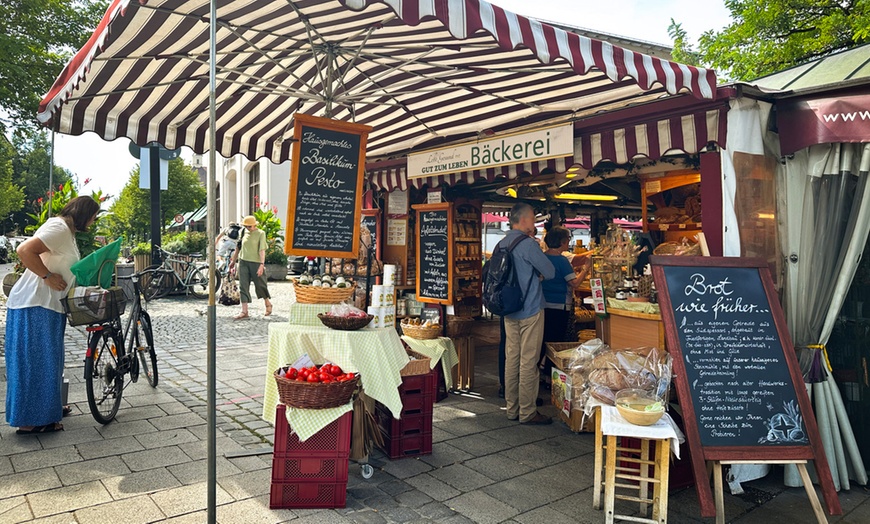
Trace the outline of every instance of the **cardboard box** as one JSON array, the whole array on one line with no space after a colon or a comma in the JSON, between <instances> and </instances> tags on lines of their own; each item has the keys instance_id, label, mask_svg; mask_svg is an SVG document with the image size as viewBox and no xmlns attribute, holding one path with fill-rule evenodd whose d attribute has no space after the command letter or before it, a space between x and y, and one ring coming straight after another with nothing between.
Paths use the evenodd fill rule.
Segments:
<instances>
[{"instance_id":1,"label":"cardboard box","mask_svg":"<svg viewBox=\"0 0 870 524\"><path fill-rule=\"evenodd\" d=\"M551 398L553 405L559 408L558 417L574 432L594 432L594 426L592 418L588 417L584 424L583 417L583 410L572 408L572 377L559 369L554 367L551 376Z\"/></svg>"},{"instance_id":2,"label":"cardboard box","mask_svg":"<svg viewBox=\"0 0 870 524\"><path fill-rule=\"evenodd\" d=\"M553 364L556 367L563 370L568 368L568 365L573 357L575 352L574 350L582 344L581 342L547 342L546 345L547 349L546 354L548 358Z\"/></svg>"}]
</instances>

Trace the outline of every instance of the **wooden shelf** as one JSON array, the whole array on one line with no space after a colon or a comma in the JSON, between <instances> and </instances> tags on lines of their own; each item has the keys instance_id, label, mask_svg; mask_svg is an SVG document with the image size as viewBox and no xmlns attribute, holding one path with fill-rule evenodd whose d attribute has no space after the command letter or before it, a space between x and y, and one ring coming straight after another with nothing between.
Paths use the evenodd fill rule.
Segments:
<instances>
[{"instance_id":1,"label":"wooden shelf","mask_svg":"<svg viewBox=\"0 0 870 524\"><path fill-rule=\"evenodd\" d=\"M702 230L702 223L696 222L662 224L653 222L654 223L647 223L646 226L649 231L665 231Z\"/></svg>"},{"instance_id":2,"label":"wooden shelf","mask_svg":"<svg viewBox=\"0 0 870 524\"><path fill-rule=\"evenodd\" d=\"M481 239L479 238L462 237L458 237L453 239L458 242L473 242L477 243L481 242Z\"/></svg>"}]
</instances>

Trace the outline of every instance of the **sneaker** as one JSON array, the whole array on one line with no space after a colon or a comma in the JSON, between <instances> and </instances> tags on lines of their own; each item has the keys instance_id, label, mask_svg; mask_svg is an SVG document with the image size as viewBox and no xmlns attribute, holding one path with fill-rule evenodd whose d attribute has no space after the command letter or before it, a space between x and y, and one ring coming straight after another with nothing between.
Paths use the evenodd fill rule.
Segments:
<instances>
[{"instance_id":1,"label":"sneaker","mask_svg":"<svg viewBox=\"0 0 870 524\"><path fill-rule=\"evenodd\" d=\"M533 418L527 421L521 422L521 424L528 425L546 425L552 423L552 419L538 412Z\"/></svg>"}]
</instances>

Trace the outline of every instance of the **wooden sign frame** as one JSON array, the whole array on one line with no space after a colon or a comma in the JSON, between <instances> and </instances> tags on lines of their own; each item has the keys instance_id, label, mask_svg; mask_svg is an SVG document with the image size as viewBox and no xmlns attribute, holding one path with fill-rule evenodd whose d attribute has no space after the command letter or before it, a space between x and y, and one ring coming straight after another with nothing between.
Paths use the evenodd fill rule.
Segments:
<instances>
[{"instance_id":1,"label":"wooden sign frame","mask_svg":"<svg viewBox=\"0 0 870 524\"><path fill-rule=\"evenodd\" d=\"M285 225L285 234L284 253L290 255L295 255L342 258L357 258L359 249L361 209L363 197L363 186L365 170L365 158L368 133L372 130L371 126L334 120L297 113L294 117L294 126L290 184L288 199L287 219ZM303 135L303 128L321 129L349 134L358 135L360 140L359 150L357 156L357 173L355 191L356 198L354 208L352 248L347 251L323 249L315 249L293 248L295 229L295 215L297 207L297 199Z\"/></svg>"},{"instance_id":2,"label":"wooden sign frame","mask_svg":"<svg viewBox=\"0 0 870 524\"><path fill-rule=\"evenodd\" d=\"M683 415L702 516L709 517L717 516L705 462L752 461L775 463L784 463L803 460L813 460L829 514L837 515L842 513L821 440L817 424L795 353L790 350L793 346L782 309L766 261L759 259L728 257L700 257L652 256L650 260L658 294L668 351L672 354L674 380ZM807 433L809 445L748 446L702 446L696 410L690 388L684 357L665 273L665 267L680 267L749 268L758 270L790 377Z\"/></svg>"},{"instance_id":3,"label":"wooden sign frame","mask_svg":"<svg viewBox=\"0 0 870 524\"><path fill-rule=\"evenodd\" d=\"M420 302L447 305L453 304L453 282L454 278L453 257L454 248L453 235L453 207L451 203L443 202L444 203L424 204L413 205L412 208L417 212L416 219L416 300ZM423 275L423 268L421 261L423 246L420 238L421 218L421 214L430 211L447 211L447 270L448 278L447 299L440 299L423 296L420 291L421 287L421 279Z\"/></svg>"}]
</instances>

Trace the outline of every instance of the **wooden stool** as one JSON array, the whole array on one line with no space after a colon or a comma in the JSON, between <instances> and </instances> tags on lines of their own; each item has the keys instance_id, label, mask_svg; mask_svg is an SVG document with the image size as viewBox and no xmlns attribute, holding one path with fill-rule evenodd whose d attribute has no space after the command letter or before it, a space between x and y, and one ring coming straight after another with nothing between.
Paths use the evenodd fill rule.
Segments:
<instances>
[{"instance_id":1,"label":"wooden stool","mask_svg":"<svg viewBox=\"0 0 870 524\"><path fill-rule=\"evenodd\" d=\"M601 408L595 411L595 446L593 504L594 509L601 509L601 495L603 486L606 523L611 524L617 519L653 524L666 524L667 518L668 483L670 452L670 443L668 438L661 439L639 438L640 444L638 448L623 447L618 443L619 435L603 435L601 429ZM652 518L614 514L615 499L625 500L639 503L640 511L644 516L652 504ZM617 466L618 461L635 464L636 467ZM638 456L617 456L618 452L632 453ZM650 458L650 443L654 446L654 458ZM653 466L653 476L649 475L649 466ZM652 498L649 498L649 489L652 485ZM602 468L604 472L602 483ZM617 494L617 489L623 491Z\"/></svg>"}]
</instances>

